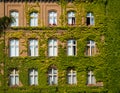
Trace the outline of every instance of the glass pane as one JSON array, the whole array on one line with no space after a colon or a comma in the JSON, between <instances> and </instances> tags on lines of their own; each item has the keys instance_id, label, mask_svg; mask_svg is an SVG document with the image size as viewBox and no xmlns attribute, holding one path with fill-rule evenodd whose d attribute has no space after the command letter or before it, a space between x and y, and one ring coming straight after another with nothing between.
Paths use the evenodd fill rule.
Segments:
<instances>
[{"instance_id":1,"label":"glass pane","mask_svg":"<svg viewBox=\"0 0 120 93\"><path fill-rule=\"evenodd\" d=\"M19 77L17 76L15 77L16 83L15 81L16 85L19 85Z\"/></svg>"},{"instance_id":2,"label":"glass pane","mask_svg":"<svg viewBox=\"0 0 120 93\"><path fill-rule=\"evenodd\" d=\"M54 47L54 55L52 56L57 56L57 47Z\"/></svg>"},{"instance_id":3,"label":"glass pane","mask_svg":"<svg viewBox=\"0 0 120 93\"><path fill-rule=\"evenodd\" d=\"M71 84L71 75L68 75L68 84Z\"/></svg>"},{"instance_id":4,"label":"glass pane","mask_svg":"<svg viewBox=\"0 0 120 93\"><path fill-rule=\"evenodd\" d=\"M38 76L35 76L35 85L38 85Z\"/></svg>"},{"instance_id":5,"label":"glass pane","mask_svg":"<svg viewBox=\"0 0 120 93\"><path fill-rule=\"evenodd\" d=\"M15 85L15 81L13 76L10 76L10 84L11 86Z\"/></svg>"},{"instance_id":6,"label":"glass pane","mask_svg":"<svg viewBox=\"0 0 120 93\"><path fill-rule=\"evenodd\" d=\"M57 76L54 76L53 80L54 84L57 84Z\"/></svg>"},{"instance_id":7,"label":"glass pane","mask_svg":"<svg viewBox=\"0 0 120 93\"><path fill-rule=\"evenodd\" d=\"M34 81L33 78L34 80L33 76L30 76L30 85L33 85L34 83Z\"/></svg>"}]
</instances>

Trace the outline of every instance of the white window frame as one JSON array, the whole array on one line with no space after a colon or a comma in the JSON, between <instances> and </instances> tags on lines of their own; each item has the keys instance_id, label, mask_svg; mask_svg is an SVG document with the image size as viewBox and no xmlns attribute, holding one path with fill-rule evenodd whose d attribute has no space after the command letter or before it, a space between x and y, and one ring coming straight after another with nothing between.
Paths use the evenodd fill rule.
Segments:
<instances>
[{"instance_id":1,"label":"white window frame","mask_svg":"<svg viewBox=\"0 0 120 93\"><path fill-rule=\"evenodd\" d=\"M10 57L15 57L19 56L19 40L17 39L11 39L10 42Z\"/></svg>"},{"instance_id":2,"label":"white window frame","mask_svg":"<svg viewBox=\"0 0 120 93\"><path fill-rule=\"evenodd\" d=\"M76 40L72 39L71 39L67 41L67 55L70 56L75 56L76 54L76 46L77 46L76 42L77 44ZM69 42L70 42L70 43L69 44ZM74 43L75 43L75 44L74 45Z\"/></svg>"},{"instance_id":3,"label":"white window frame","mask_svg":"<svg viewBox=\"0 0 120 93\"><path fill-rule=\"evenodd\" d=\"M89 17L89 19L90 23L88 24L87 22L87 25L94 25L95 23L94 17L93 13L89 12L88 14L87 12L87 21Z\"/></svg>"},{"instance_id":4,"label":"white window frame","mask_svg":"<svg viewBox=\"0 0 120 93\"><path fill-rule=\"evenodd\" d=\"M75 25L75 12L73 11L69 11L68 14L68 25Z\"/></svg>"},{"instance_id":5,"label":"white window frame","mask_svg":"<svg viewBox=\"0 0 120 93\"><path fill-rule=\"evenodd\" d=\"M67 76L68 80L68 84L77 84L77 75L76 71L75 71L72 69L68 71L67 75L68 77Z\"/></svg>"},{"instance_id":6,"label":"white window frame","mask_svg":"<svg viewBox=\"0 0 120 93\"><path fill-rule=\"evenodd\" d=\"M93 56L95 54L96 48L95 48L96 46L95 42L91 40L89 40L87 46L87 51L86 51L88 56ZM92 55L92 52L94 49L94 53ZM88 50L89 48L89 52Z\"/></svg>"},{"instance_id":7,"label":"white window frame","mask_svg":"<svg viewBox=\"0 0 120 93\"><path fill-rule=\"evenodd\" d=\"M88 85L91 84L96 84L96 80L94 75L92 71L89 71L88 74Z\"/></svg>"},{"instance_id":8,"label":"white window frame","mask_svg":"<svg viewBox=\"0 0 120 93\"><path fill-rule=\"evenodd\" d=\"M48 75L48 81L49 85L57 85L58 83L58 70L53 68L51 68L50 70L49 68Z\"/></svg>"},{"instance_id":9,"label":"white window frame","mask_svg":"<svg viewBox=\"0 0 120 93\"><path fill-rule=\"evenodd\" d=\"M51 56L57 56L58 54L58 44L57 43L59 42L55 39L49 39L48 44L48 55Z\"/></svg>"},{"instance_id":10,"label":"white window frame","mask_svg":"<svg viewBox=\"0 0 120 93\"><path fill-rule=\"evenodd\" d=\"M32 85L38 85L38 71L36 69L32 69L30 70L29 71L29 84Z\"/></svg>"},{"instance_id":11,"label":"white window frame","mask_svg":"<svg viewBox=\"0 0 120 93\"><path fill-rule=\"evenodd\" d=\"M19 77L18 70L14 69L13 69L10 75L10 86L16 86L17 85L18 87L19 83Z\"/></svg>"},{"instance_id":12,"label":"white window frame","mask_svg":"<svg viewBox=\"0 0 120 93\"><path fill-rule=\"evenodd\" d=\"M29 56L38 56L38 40L36 39L30 39L29 42Z\"/></svg>"},{"instance_id":13,"label":"white window frame","mask_svg":"<svg viewBox=\"0 0 120 93\"><path fill-rule=\"evenodd\" d=\"M30 26L38 26L38 13L37 12L34 12L30 13Z\"/></svg>"},{"instance_id":14,"label":"white window frame","mask_svg":"<svg viewBox=\"0 0 120 93\"><path fill-rule=\"evenodd\" d=\"M54 11L50 11L49 14L49 18L48 16L49 20L49 25L57 25L57 12Z\"/></svg>"},{"instance_id":15,"label":"white window frame","mask_svg":"<svg viewBox=\"0 0 120 93\"><path fill-rule=\"evenodd\" d=\"M11 23L11 27L18 26L19 26L19 12L15 11L11 11L10 14L11 17L13 17L13 22Z\"/></svg>"}]
</instances>

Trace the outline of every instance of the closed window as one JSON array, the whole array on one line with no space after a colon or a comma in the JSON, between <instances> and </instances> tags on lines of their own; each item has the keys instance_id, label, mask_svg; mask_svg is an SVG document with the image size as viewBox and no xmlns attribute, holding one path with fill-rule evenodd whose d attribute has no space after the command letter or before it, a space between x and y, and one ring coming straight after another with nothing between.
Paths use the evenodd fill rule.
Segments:
<instances>
[{"instance_id":1,"label":"closed window","mask_svg":"<svg viewBox=\"0 0 120 93\"><path fill-rule=\"evenodd\" d=\"M38 26L38 13L34 12L30 14L30 26Z\"/></svg>"},{"instance_id":2,"label":"closed window","mask_svg":"<svg viewBox=\"0 0 120 93\"><path fill-rule=\"evenodd\" d=\"M76 41L74 40L68 40L67 45L68 49L67 50L68 56L72 56L76 55Z\"/></svg>"},{"instance_id":3,"label":"closed window","mask_svg":"<svg viewBox=\"0 0 120 93\"><path fill-rule=\"evenodd\" d=\"M58 73L57 69L53 68L51 68L50 70L49 68L48 75L48 81L49 85L54 85L58 83Z\"/></svg>"},{"instance_id":4,"label":"closed window","mask_svg":"<svg viewBox=\"0 0 120 93\"><path fill-rule=\"evenodd\" d=\"M29 72L29 84L32 85L38 85L38 71L35 69L31 69Z\"/></svg>"},{"instance_id":5,"label":"closed window","mask_svg":"<svg viewBox=\"0 0 120 93\"><path fill-rule=\"evenodd\" d=\"M49 25L57 25L57 13L55 11L51 11L50 13L49 11Z\"/></svg>"},{"instance_id":6,"label":"closed window","mask_svg":"<svg viewBox=\"0 0 120 93\"><path fill-rule=\"evenodd\" d=\"M47 42L49 43L48 46L48 52L49 56L57 56L58 52L58 51L57 47L58 49L57 40L53 39L51 39Z\"/></svg>"},{"instance_id":7,"label":"closed window","mask_svg":"<svg viewBox=\"0 0 120 93\"><path fill-rule=\"evenodd\" d=\"M92 56L96 54L96 51L95 42L91 40L90 39L87 43L86 55L88 56Z\"/></svg>"},{"instance_id":8,"label":"closed window","mask_svg":"<svg viewBox=\"0 0 120 93\"><path fill-rule=\"evenodd\" d=\"M17 39L11 39L10 42L10 57L20 56L19 55L19 40Z\"/></svg>"},{"instance_id":9,"label":"closed window","mask_svg":"<svg viewBox=\"0 0 120 93\"><path fill-rule=\"evenodd\" d=\"M13 19L12 24L11 22L11 27L16 26L20 25L19 24L19 13L15 11L11 11L13 12L10 12L10 14Z\"/></svg>"},{"instance_id":10,"label":"closed window","mask_svg":"<svg viewBox=\"0 0 120 93\"><path fill-rule=\"evenodd\" d=\"M68 80L68 84L77 84L77 79L76 75L78 75L75 73L77 72L72 69L71 68L68 72L67 76Z\"/></svg>"},{"instance_id":11,"label":"closed window","mask_svg":"<svg viewBox=\"0 0 120 93\"><path fill-rule=\"evenodd\" d=\"M14 69L13 69L10 74L10 86L13 86L17 85L18 87L19 83L19 75L18 70Z\"/></svg>"},{"instance_id":12,"label":"closed window","mask_svg":"<svg viewBox=\"0 0 120 93\"><path fill-rule=\"evenodd\" d=\"M69 12L68 13L68 25L75 25L75 12L71 11Z\"/></svg>"},{"instance_id":13,"label":"closed window","mask_svg":"<svg viewBox=\"0 0 120 93\"><path fill-rule=\"evenodd\" d=\"M90 12L91 13L87 13L87 19L86 17L87 21L86 19L87 25L94 25L94 17L92 13Z\"/></svg>"},{"instance_id":14,"label":"closed window","mask_svg":"<svg viewBox=\"0 0 120 93\"><path fill-rule=\"evenodd\" d=\"M32 40L29 40L29 56L38 56L38 40L34 39L30 39Z\"/></svg>"},{"instance_id":15,"label":"closed window","mask_svg":"<svg viewBox=\"0 0 120 93\"><path fill-rule=\"evenodd\" d=\"M92 71L89 71L88 74L88 82L86 83L91 84L96 84L96 80L94 75Z\"/></svg>"}]
</instances>

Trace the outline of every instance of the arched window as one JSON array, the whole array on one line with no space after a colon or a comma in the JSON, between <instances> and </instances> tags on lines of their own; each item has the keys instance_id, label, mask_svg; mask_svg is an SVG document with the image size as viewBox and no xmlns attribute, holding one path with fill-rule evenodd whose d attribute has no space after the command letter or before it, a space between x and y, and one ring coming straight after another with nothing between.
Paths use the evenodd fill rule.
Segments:
<instances>
[{"instance_id":1,"label":"arched window","mask_svg":"<svg viewBox=\"0 0 120 93\"><path fill-rule=\"evenodd\" d=\"M75 25L75 12L71 11L69 12L68 13L68 25Z\"/></svg>"},{"instance_id":2,"label":"arched window","mask_svg":"<svg viewBox=\"0 0 120 93\"><path fill-rule=\"evenodd\" d=\"M70 39L72 40L68 40L67 45L68 49L67 47L67 52L68 56L75 56L76 54L76 40Z\"/></svg>"},{"instance_id":3,"label":"arched window","mask_svg":"<svg viewBox=\"0 0 120 93\"><path fill-rule=\"evenodd\" d=\"M38 26L38 13L36 12L32 12L30 15L30 26Z\"/></svg>"},{"instance_id":4,"label":"arched window","mask_svg":"<svg viewBox=\"0 0 120 93\"><path fill-rule=\"evenodd\" d=\"M29 71L29 84L32 85L38 85L38 71L36 69L32 69L30 70Z\"/></svg>"},{"instance_id":5,"label":"arched window","mask_svg":"<svg viewBox=\"0 0 120 93\"><path fill-rule=\"evenodd\" d=\"M19 24L19 13L16 11L12 11L11 10L10 15L13 19L13 22L11 23L11 27L16 26L20 25Z\"/></svg>"},{"instance_id":6,"label":"arched window","mask_svg":"<svg viewBox=\"0 0 120 93\"><path fill-rule=\"evenodd\" d=\"M48 71L48 81L49 85L53 85L58 84L58 70L54 68L50 68Z\"/></svg>"},{"instance_id":7,"label":"arched window","mask_svg":"<svg viewBox=\"0 0 120 93\"><path fill-rule=\"evenodd\" d=\"M96 49L95 42L91 40L90 39L87 43L86 54L88 56L92 56L96 54Z\"/></svg>"},{"instance_id":8,"label":"arched window","mask_svg":"<svg viewBox=\"0 0 120 93\"><path fill-rule=\"evenodd\" d=\"M51 56L57 56L58 52L58 48L57 41L56 39L50 39L48 42L48 55Z\"/></svg>"},{"instance_id":9,"label":"arched window","mask_svg":"<svg viewBox=\"0 0 120 93\"><path fill-rule=\"evenodd\" d=\"M88 74L88 79L87 84L96 84L96 80L94 75L92 71L89 71Z\"/></svg>"},{"instance_id":10,"label":"arched window","mask_svg":"<svg viewBox=\"0 0 120 93\"><path fill-rule=\"evenodd\" d=\"M19 84L19 74L17 69L13 69L11 72L9 78L10 76L10 86L20 85Z\"/></svg>"},{"instance_id":11,"label":"arched window","mask_svg":"<svg viewBox=\"0 0 120 93\"><path fill-rule=\"evenodd\" d=\"M67 76L68 80L67 78L68 81L68 84L77 84L77 74L75 70L71 69L69 70L68 71Z\"/></svg>"},{"instance_id":12,"label":"arched window","mask_svg":"<svg viewBox=\"0 0 120 93\"><path fill-rule=\"evenodd\" d=\"M19 55L19 40L17 39L11 39L10 42L10 57L20 56Z\"/></svg>"},{"instance_id":13,"label":"arched window","mask_svg":"<svg viewBox=\"0 0 120 93\"><path fill-rule=\"evenodd\" d=\"M57 12L53 11L50 11L49 14L49 25L57 25Z\"/></svg>"},{"instance_id":14,"label":"arched window","mask_svg":"<svg viewBox=\"0 0 120 93\"><path fill-rule=\"evenodd\" d=\"M87 25L94 25L94 17L93 13L89 12L88 14L87 12L87 19L86 17L87 20L86 21Z\"/></svg>"}]
</instances>

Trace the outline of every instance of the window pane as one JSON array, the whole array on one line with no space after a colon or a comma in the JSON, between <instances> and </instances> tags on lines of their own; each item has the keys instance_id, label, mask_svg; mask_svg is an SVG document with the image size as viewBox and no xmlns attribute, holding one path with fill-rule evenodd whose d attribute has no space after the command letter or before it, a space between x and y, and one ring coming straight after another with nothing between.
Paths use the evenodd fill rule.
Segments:
<instances>
[{"instance_id":1,"label":"window pane","mask_svg":"<svg viewBox=\"0 0 120 93\"><path fill-rule=\"evenodd\" d=\"M30 26L38 26L38 13L33 12L33 13L30 14Z\"/></svg>"},{"instance_id":2,"label":"window pane","mask_svg":"<svg viewBox=\"0 0 120 93\"><path fill-rule=\"evenodd\" d=\"M14 19L12 23L11 22L11 26L18 26L19 20L18 22L19 18L19 13L15 11L13 11L13 13L12 11L10 15L14 18Z\"/></svg>"},{"instance_id":3,"label":"window pane","mask_svg":"<svg viewBox=\"0 0 120 93\"><path fill-rule=\"evenodd\" d=\"M35 76L35 84L38 85L38 76Z\"/></svg>"},{"instance_id":4,"label":"window pane","mask_svg":"<svg viewBox=\"0 0 120 93\"><path fill-rule=\"evenodd\" d=\"M19 77L17 76L15 77L16 83L16 85L19 85Z\"/></svg>"},{"instance_id":5,"label":"window pane","mask_svg":"<svg viewBox=\"0 0 120 93\"><path fill-rule=\"evenodd\" d=\"M15 85L15 81L13 76L10 76L10 84L11 86Z\"/></svg>"}]
</instances>

